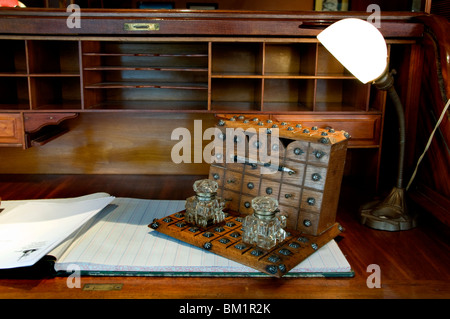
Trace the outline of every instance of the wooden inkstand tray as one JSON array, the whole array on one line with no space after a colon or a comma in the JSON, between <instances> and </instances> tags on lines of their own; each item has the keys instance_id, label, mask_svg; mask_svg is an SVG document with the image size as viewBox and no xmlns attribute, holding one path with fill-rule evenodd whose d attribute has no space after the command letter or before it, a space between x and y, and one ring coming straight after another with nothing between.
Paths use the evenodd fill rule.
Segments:
<instances>
[{"instance_id":1,"label":"wooden inkstand tray","mask_svg":"<svg viewBox=\"0 0 450 319\"><path fill-rule=\"evenodd\" d=\"M265 250L254 245L247 244L242 241L242 224L246 215L240 214L231 210L226 210L225 213L227 217L223 222L204 228L199 227L184 220L185 211L181 211L153 221L149 227L159 232L214 253L247 266L274 277L280 278L301 262L330 241L343 232L343 228L337 223L318 236L306 234L296 230L285 229L289 236L282 242L269 250Z\"/></svg>"}]
</instances>

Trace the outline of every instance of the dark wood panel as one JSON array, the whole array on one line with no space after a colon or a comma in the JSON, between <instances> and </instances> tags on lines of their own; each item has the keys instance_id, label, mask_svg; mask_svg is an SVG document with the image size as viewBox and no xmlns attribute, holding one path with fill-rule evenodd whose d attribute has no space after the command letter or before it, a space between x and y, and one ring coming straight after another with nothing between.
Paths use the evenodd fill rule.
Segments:
<instances>
[{"instance_id":1,"label":"dark wood panel","mask_svg":"<svg viewBox=\"0 0 450 319\"><path fill-rule=\"evenodd\" d=\"M224 11L200 12L188 12L180 10L160 10L156 11L148 10L107 10L97 11L90 9L83 10L82 28L69 28L66 23L68 15L65 10L37 10L29 9L17 11L4 9L0 11L0 19L7 16L8 22L0 24L0 33L23 34L35 34L37 29L42 34L113 34L156 35L160 34L187 35L206 35L210 34L219 35L310 36L315 36L326 26L335 21L348 17L355 17L366 19L371 14L362 12L266 12ZM421 14L407 13L392 13L388 15L383 15L380 31L387 37L420 37L424 27L418 23L407 23L411 18ZM156 25L149 31L126 31L123 23L151 23ZM27 24L22 22L26 16Z\"/></svg>"},{"instance_id":2,"label":"dark wood panel","mask_svg":"<svg viewBox=\"0 0 450 319\"><path fill-rule=\"evenodd\" d=\"M421 80L421 91L418 103L417 139L415 143L415 150L414 159L418 159L424 150L430 136L450 96L450 83L449 79L450 65L448 58L450 54L450 40L448 36L449 22L444 17L433 16L422 20L427 24L427 31L424 37L423 45L424 49L424 63L423 76ZM436 132L428 150L419 166L416 178L411 187L412 197L416 202L431 212L445 224L450 225L450 209L444 199L450 198L450 180L449 176L450 166L450 156L448 150L450 142L450 122L448 118L448 110Z\"/></svg>"}]
</instances>

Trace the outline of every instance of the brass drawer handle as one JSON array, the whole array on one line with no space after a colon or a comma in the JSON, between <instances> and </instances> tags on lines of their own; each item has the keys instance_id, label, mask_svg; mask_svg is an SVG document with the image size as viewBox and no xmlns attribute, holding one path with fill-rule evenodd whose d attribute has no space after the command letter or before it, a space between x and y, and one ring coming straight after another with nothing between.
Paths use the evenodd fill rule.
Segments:
<instances>
[{"instance_id":1,"label":"brass drawer handle","mask_svg":"<svg viewBox=\"0 0 450 319\"><path fill-rule=\"evenodd\" d=\"M159 31L160 29L160 24L158 23L124 23L124 30L127 31Z\"/></svg>"}]
</instances>

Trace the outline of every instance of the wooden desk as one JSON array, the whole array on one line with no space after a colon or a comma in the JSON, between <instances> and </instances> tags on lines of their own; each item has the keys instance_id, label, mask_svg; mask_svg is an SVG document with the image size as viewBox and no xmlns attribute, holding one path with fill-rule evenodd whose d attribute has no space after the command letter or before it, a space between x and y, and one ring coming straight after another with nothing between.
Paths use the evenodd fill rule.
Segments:
<instances>
[{"instance_id":1,"label":"wooden desk","mask_svg":"<svg viewBox=\"0 0 450 319\"><path fill-rule=\"evenodd\" d=\"M81 286L90 283L123 283L122 289L115 291L87 291L75 288L68 289L65 278L37 279L0 279L0 298L34 298L39 299L58 298L78 298L87 299L106 298L147 299L154 298L163 299L170 298L185 299L210 298L231 299L316 298L450 298L450 260L449 229L436 222L428 215L422 213L418 228L402 232L388 232L373 230L358 223L357 216L357 207L368 199L364 194L360 194L350 181L344 180L337 219L347 230L338 240L338 244L355 272L355 278L187 278L151 277L81 277ZM116 196L125 197L171 199L183 199L192 195L192 183L203 176L101 175L0 175L0 193L3 200L42 198L54 198L78 196L94 192L104 191ZM368 289L366 281L371 272L367 272L367 267L371 264L380 265L381 275L381 288Z\"/></svg>"}]
</instances>

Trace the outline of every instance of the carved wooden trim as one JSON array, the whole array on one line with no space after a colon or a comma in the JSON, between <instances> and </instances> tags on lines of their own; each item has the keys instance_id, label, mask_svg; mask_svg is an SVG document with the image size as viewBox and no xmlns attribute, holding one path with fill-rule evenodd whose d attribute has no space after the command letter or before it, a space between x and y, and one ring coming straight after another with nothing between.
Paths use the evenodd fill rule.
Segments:
<instances>
[{"instance_id":1,"label":"carved wooden trim","mask_svg":"<svg viewBox=\"0 0 450 319\"><path fill-rule=\"evenodd\" d=\"M78 113L28 113L28 112L24 114L24 124L25 132L32 133L36 132L43 127L49 125L55 125L59 124L63 121L69 119L76 118L78 115Z\"/></svg>"}]
</instances>

